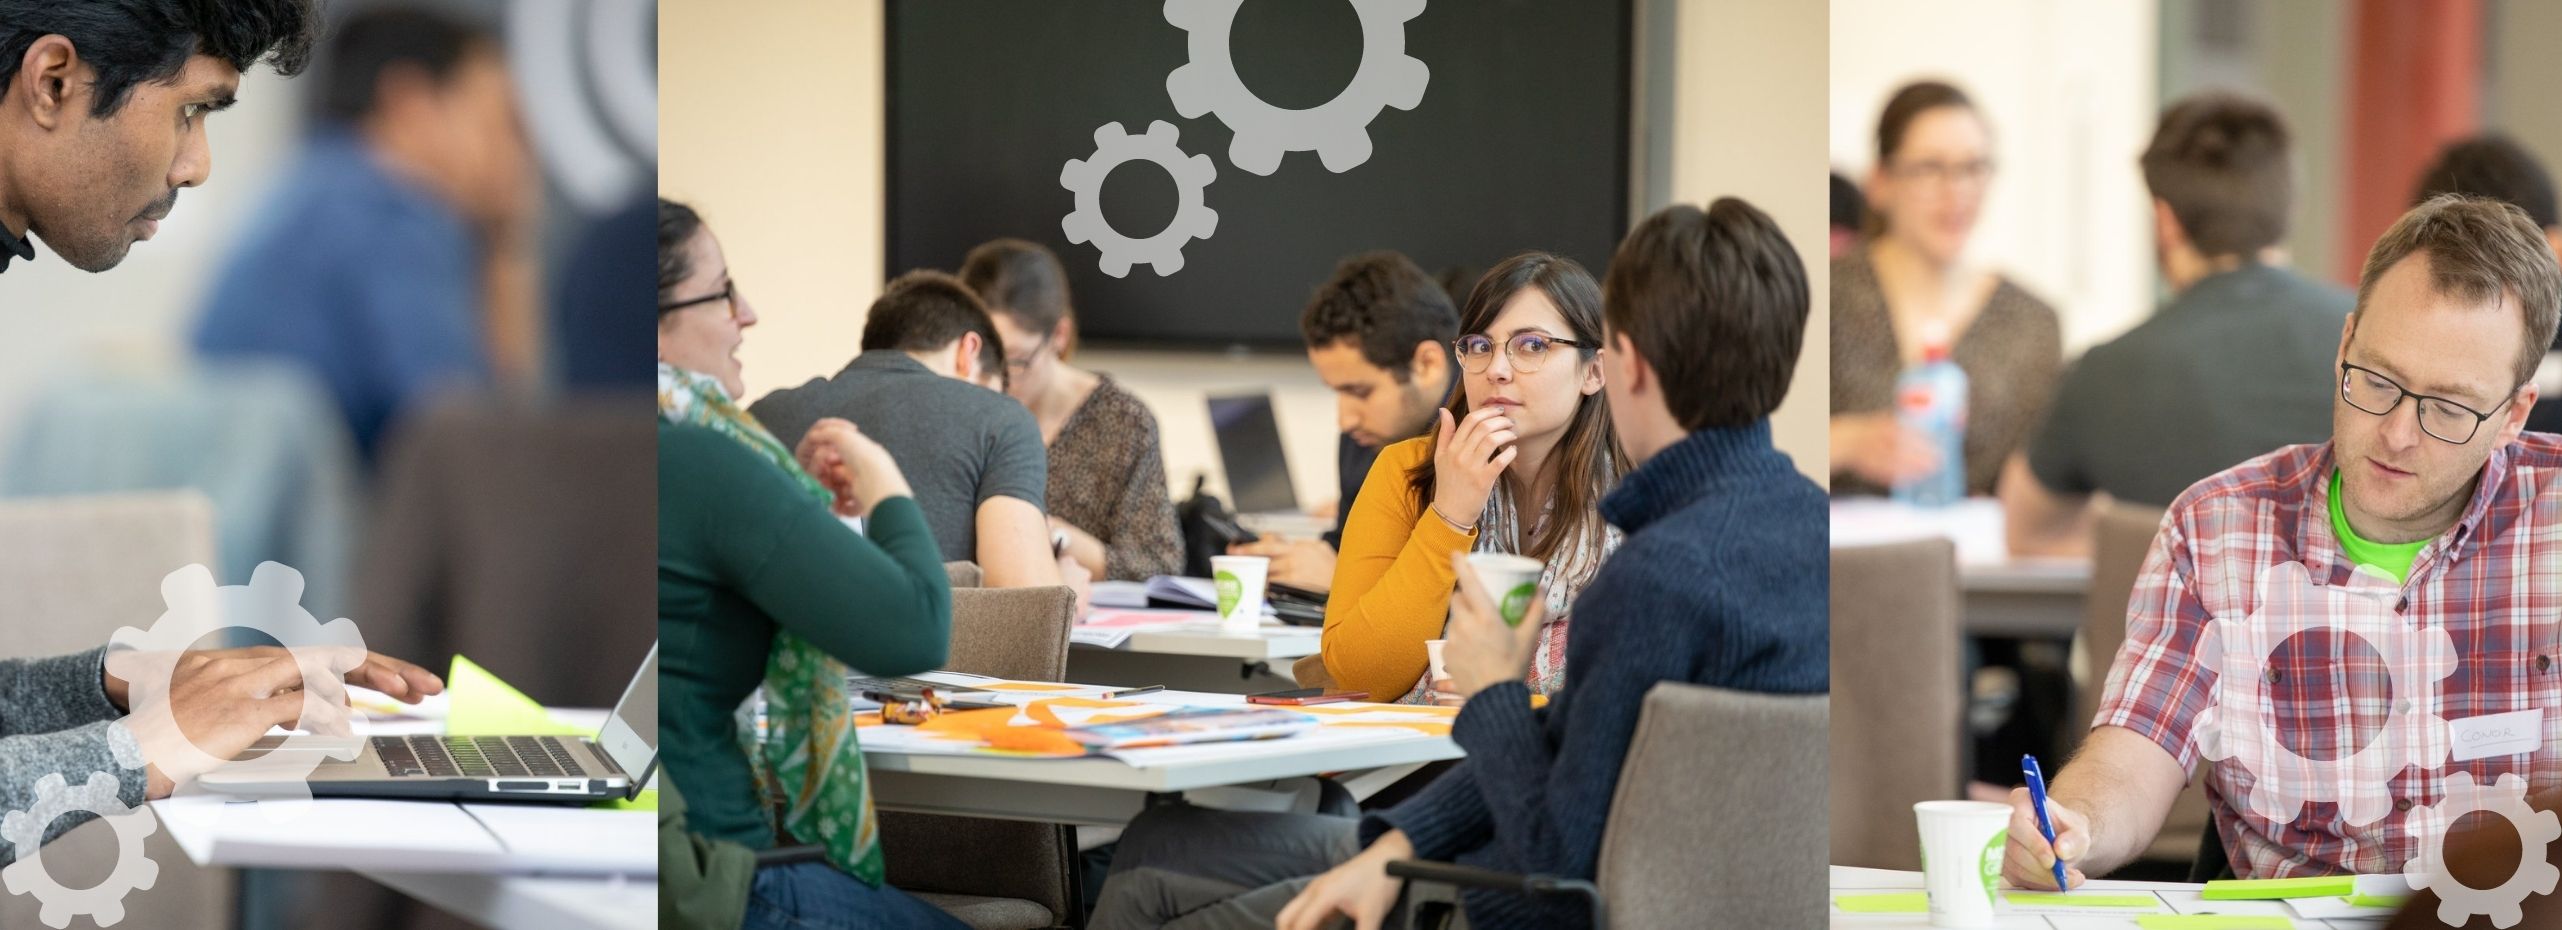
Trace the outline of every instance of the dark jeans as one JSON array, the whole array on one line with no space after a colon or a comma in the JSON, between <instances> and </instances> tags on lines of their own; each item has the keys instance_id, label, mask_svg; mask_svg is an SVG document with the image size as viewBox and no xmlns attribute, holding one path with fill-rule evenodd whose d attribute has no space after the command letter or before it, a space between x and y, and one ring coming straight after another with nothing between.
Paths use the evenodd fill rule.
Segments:
<instances>
[{"instance_id":1,"label":"dark jeans","mask_svg":"<svg viewBox=\"0 0 2562 930\"><path fill-rule=\"evenodd\" d=\"M822 861L764 867L756 872L742 930L967 930L966 924L898 889L885 885L874 888Z\"/></svg>"},{"instance_id":2,"label":"dark jeans","mask_svg":"<svg viewBox=\"0 0 2562 930\"><path fill-rule=\"evenodd\" d=\"M1221 930L1270 927L1283 907L1314 877L1358 854L1357 819L1336 815L1221 811L1201 808L1177 801L1153 806L1134 819L1121 837L1089 930L1123 930L1164 927L1173 930Z\"/></svg>"}]
</instances>

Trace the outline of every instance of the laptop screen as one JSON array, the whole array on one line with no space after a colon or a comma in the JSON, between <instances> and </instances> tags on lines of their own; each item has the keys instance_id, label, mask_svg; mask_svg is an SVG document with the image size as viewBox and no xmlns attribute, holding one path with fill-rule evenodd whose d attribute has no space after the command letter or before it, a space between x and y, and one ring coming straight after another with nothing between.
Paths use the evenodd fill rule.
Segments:
<instances>
[{"instance_id":1,"label":"laptop screen","mask_svg":"<svg viewBox=\"0 0 2562 930\"><path fill-rule=\"evenodd\" d=\"M655 748L658 725L657 692L657 647L655 642L646 659L597 737L597 745L632 779L635 790L650 777L655 758Z\"/></svg>"},{"instance_id":2,"label":"laptop screen","mask_svg":"<svg viewBox=\"0 0 2562 930\"><path fill-rule=\"evenodd\" d=\"M1239 513L1275 513L1296 511L1297 501L1284 456L1271 398L1268 394L1208 397L1208 407L1234 508Z\"/></svg>"}]
</instances>

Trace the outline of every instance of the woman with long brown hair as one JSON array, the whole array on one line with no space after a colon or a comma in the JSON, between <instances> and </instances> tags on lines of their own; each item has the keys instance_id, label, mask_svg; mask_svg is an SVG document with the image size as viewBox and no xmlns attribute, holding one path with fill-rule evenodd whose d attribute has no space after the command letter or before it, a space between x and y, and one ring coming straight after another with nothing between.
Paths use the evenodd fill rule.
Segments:
<instances>
[{"instance_id":1,"label":"woman with long brown hair","mask_svg":"<svg viewBox=\"0 0 2562 930\"><path fill-rule=\"evenodd\" d=\"M1562 685L1572 598L1620 541L1597 507L1626 470L1602 395L1600 291L1592 276L1571 258L1527 251L1506 260L1482 276L1461 310L1461 337L1453 343L1463 385L1440 415L1435 435L1393 444L1381 451L1347 522L1325 619L1322 647L1324 663L1337 685L1383 699L1429 700L1426 641L1440 639L1454 584L1453 555L1468 551L1517 554L1540 562L1549 611L1529 680L1535 692L1552 693Z\"/></svg>"}]
</instances>

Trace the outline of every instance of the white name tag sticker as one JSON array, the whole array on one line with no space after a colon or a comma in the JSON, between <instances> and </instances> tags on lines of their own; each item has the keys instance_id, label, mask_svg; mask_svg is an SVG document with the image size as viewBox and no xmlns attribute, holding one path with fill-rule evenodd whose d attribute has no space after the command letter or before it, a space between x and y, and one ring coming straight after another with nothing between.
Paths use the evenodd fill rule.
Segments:
<instances>
[{"instance_id":1,"label":"white name tag sticker","mask_svg":"<svg viewBox=\"0 0 2562 930\"><path fill-rule=\"evenodd\" d=\"M2532 753L2540 744L2542 737L2542 708L2531 708L2515 712L2466 718L2449 722L2453 750L2452 761L2461 762L2501 756Z\"/></svg>"}]
</instances>

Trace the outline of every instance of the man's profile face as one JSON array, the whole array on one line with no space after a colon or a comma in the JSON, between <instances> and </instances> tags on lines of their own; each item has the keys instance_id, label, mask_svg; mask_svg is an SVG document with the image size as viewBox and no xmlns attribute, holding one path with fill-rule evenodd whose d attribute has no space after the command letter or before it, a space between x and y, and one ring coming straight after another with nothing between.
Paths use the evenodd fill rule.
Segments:
<instances>
[{"instance_id":1,"label":"man's profile face","mask_svg":"<svg viewBox=\"0 0 2562 930\"><path fill-rule=\"evenodd\" d=\"M2376 373L2348 372L2346 378L2386 378L2412 393L2437 396L2489 416L2463 444L2448 442L2421 430L2417 401L2406 397L2382 417L2349 406L2333 383L2335 453L2350 514L2383 526L2433 523L2460 513L2472 483L2494 450L2514 439L2534 398L2532 389L2517 386L2514 369L2526 328L2516 294L2505 292L2491 303L2438 292L2432 281L2428 254L2420 251L2396 263L2380 277L2343 341L2341 360Z\"/></svg>"},{"instance_id":2,"label":"man's profile face","mask_svg":"<svg viewBox=\"0 0 2562 930\"><path fill-rule=\"evenodd\" d=\"M1388 369L1370 363L1354 340L1340 340L1308 351L1309 359L1323 382L1337 395L1339 429L1365 447L1376 448L1421 434L1430 421L1439 398L1425 395L1426 388L1411 378L1401 379Z\"/></svg>"},{"instance_id":3,"label":"man's profile face","mask_svg":"<svg viewBox=\"0 0 2562 930\"><path fill-rule=\"evenodd\" d=\"M95 74L85 63L75 63L66 82L53 138L48 139L28 201L29 228L68 264L86 271L102 272L119 264L135 242L152 237L175 204L178 189L201 185L210 176L211 158L205 127L208 116L230 103L239 81L239 72L219 57L192 55L173 80L137 82L121 107L105 118L94 116Z\"/></svg>"}]
</instances>

